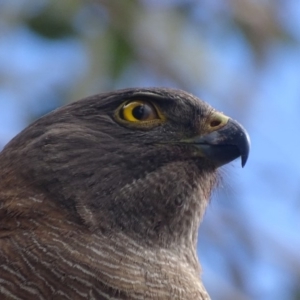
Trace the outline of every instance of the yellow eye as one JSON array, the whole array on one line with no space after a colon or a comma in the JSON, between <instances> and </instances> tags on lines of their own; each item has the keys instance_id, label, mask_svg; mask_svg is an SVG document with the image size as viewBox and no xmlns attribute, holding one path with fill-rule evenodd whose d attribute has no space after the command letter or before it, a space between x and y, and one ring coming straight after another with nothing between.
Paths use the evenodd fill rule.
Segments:
<instances>
[{"instance_id":1,"label":"yellow eye","mask_svg":"<svg viewBox=\"0 0 300 300\"><path fill-rule=\"evenodd\" d=\"M136 100L125 104L121 109L120 114L121 116L124 120L132 122L149 121L157 119L160 119L156 110L154 106L148 102Z\"/></svg>"}]
</instances>

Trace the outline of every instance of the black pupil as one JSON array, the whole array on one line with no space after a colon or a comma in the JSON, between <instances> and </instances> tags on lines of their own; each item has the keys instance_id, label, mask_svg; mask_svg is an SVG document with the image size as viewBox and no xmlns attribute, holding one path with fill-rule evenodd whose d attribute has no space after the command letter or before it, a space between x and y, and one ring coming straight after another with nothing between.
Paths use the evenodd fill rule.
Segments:
<instances>
[{"instance_id":1,"label":"black pupil","mask_svg":"<svg viewBox=\"0 0 300 300\"><path fill-rule=\"evenodd\" d=\"M132 114L134 117L135 118L139 120L145 119L146 115L147 117L147 111L146 113L147 109L146 110L145 105L142 104L138 106L137 106L132 110Z\"/></svg>"}]
</instances>

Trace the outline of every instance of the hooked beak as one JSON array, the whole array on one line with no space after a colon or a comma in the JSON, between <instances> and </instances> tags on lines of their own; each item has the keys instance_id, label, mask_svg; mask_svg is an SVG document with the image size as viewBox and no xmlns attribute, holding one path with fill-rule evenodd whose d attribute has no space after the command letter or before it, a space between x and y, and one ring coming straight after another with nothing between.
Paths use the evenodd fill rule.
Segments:
<instances>
[{"instance_id":1,"label":"hooked beak","mask_svg":"<svg viewBox=\"0 0 300 300\"><path fill-rule=\"evenodd\" d=\"M184 143L193 144L200 153L199 154L210 160L218 167L228 163L241 156L241 161L242 167L244 167L248 158L250 147L250 139L248 134L244 128L237 122L222 114L216 112L210 120L211 132L205 135L192 138L184 141ZM214 128L211 126L217 124Z\"/></svg>"}]
</instances>

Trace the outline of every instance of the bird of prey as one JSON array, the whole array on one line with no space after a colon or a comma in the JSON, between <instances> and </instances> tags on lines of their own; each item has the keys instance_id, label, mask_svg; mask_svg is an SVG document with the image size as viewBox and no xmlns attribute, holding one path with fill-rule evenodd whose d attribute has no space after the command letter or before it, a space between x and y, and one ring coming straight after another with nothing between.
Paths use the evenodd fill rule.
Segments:
<instances>
[{"instance_id":1,"label":"bird of prey","mask_svg":"<svg viewBox=\"0 0 300 300\"><path fill-rule=\"evenodd\" d=\"M192 95L180 90L157 88L123 90L96 95L67 105L52 112L36 121L15 137L0 153L0 299L152 299L210 299L200 278L201 269L196 254L197 232L212 191L218 177L217 168L239 157L245 165L249 151L249 137L241 125Z\"/></svg>"}]
</instances>

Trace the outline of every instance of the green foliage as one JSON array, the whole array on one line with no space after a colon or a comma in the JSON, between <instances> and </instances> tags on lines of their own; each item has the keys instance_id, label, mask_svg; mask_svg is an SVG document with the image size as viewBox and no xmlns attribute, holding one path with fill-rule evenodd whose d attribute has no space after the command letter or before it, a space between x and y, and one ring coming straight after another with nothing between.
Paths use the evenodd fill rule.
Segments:
<instances>
[{"instance_id":1,"label":"green foliage","mask_svg":"<svg viewBox=\"0 0 300 300\"><path fill-rule=\"evenodd\" d=\"M67 37L75 34L75 32L72 25L68 19L62 18L55 16L49 10L45 10L41 13L31 18L27 21L27 24L31 30L40 35L46 38L53 39L57 39Z\"/></svg>"},{"instance_id":2,"label":"green foliage","mask_svg":"<svg viewBox=\"0 0 300 300\"><path fill-rule=\"evenodd\" d=\"M111 77L115 80L118 79L121 74L126 68L131 61L133 61L134 57L134 52L132 48L132 46L125 37L121 35L118 31L117 31L113 29L110 30L111 36L111 44L110 42L111 50L110 73Z\"/></svg>"}]
</instances>

